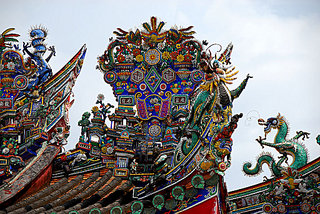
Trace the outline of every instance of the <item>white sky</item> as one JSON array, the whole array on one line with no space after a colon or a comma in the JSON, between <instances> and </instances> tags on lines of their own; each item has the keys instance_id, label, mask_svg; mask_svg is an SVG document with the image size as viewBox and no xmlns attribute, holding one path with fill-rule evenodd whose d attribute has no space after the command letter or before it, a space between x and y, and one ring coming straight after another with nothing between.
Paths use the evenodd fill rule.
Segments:
<instances>
[{"instance_id":1,"label":"white sky","mask_svg":"<svg viewBox=\"0 0 320 214\"><path fill-rule=\"evenodd\" d=\"M318 62L320 58L320 2L316 0L312 1L281 1L277 0L267 1L237 1L233 0L221 1L193 1L188 0L180 1L166 0L154 2L145 0L141 1L93 1L77 0L60 1L39 0L33 1L19 0L1 1L0 26L1 32L10 27L16 27L15 32L21 35L19 39L20 43L28 40L28 32L31 26L41 24L50 30L46 41L49 46L54 44L58 55L50 60L50 65L56 73L79 49L86 42L88 49L83 68L74 88L75 102L70 111L71 133L67 149L72 149L77 142L81 130L76 124L81 118L82 113L90 110L95 103L97 94L102 93L106 96L105 102L114 103L113 95L110 87L104 82L102 74L95 68L97 64L97 57L103 54L109 42L108 38L113 37L112 33L118 26L125 30L140 28L143 22L149 21L151 16L155 16L159 19L166 22L165 30L175 25L185 27L192 25L197 33L195 37L199 40L207 40L211 43L220 43L224 48L231 41L234 45L232 61L239 71L238 79L229 89L234 89L248 73L255 77L249 81L245 91L234 103L233 113L243 112L244 116L233 136L234 143L232 155L232 166L227 172L225 177L229 191L260 182L264 175L270 176L269 170L264 166L265 173L255 178L243 176L242 165L245 161L252 161L255 165L256 157L263 151L269 151L278 156L272 149L262 149L255 140L258 136L263 135L263 128L257 124L257 119L261 117L267 119L280 113L284 115L290 123L291 129L290 137L294 136L295 131L301 130L311 132L310 138L305 142L310 154L311 161L320 155L320 147L316 143L315 138L320 132L320 113L319 108L320 76ZM269 141L274 141L270 134Z\"/></svg>"}]
</instances>

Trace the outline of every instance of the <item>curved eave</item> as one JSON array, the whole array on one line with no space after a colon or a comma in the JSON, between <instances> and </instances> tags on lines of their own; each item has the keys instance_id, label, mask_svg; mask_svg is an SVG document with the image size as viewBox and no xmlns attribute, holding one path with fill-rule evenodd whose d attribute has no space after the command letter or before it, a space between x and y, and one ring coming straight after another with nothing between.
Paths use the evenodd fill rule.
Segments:
<instances>
[{"instance_id":1,"label":"curved eave","mask_svg":"<svg viewBox=\"0 0 320 214\"><path fill-rule=\"evenodd\" d=\"M68 79L68 81L71 77L70 75L72 71L76 68L75 73L74 71L75 77L73 78L77 78L80 73L82 65L82 62L78 60L84 59L86 52L86 45L83 45L82 47L68 63L61 69L50 78L50 80L45 83L45 92L54 86L58 86L56 85L61 84L64 82Z\"/></svg>"}]
</instances>

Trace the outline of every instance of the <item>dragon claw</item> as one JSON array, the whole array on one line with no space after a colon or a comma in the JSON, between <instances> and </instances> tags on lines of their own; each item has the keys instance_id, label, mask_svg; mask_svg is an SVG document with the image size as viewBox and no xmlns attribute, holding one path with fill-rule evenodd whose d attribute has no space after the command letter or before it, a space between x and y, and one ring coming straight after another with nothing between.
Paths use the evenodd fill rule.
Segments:
<instances>
[{"instance_id":1,"label":"dragon claw","mask_svg":"<svg viewBox=\"0 0 320 214\"><path fill-rule=\"evenodd\" d=\"M53 46L51 46L47 49L52 52L53 52L53 56L57 56L56 55L55 47Z\"/></svg>"},{"instance_id":2,"label":"dragon claw","mask_svg":"<svg viewBox=\"0 0 320 214\"><path fill-rule=\"evenodd\" d=\"M264 147L262 143L263 139L260 135L258 139L255 140L261 145L262 148L264 148Z\"/></svg>"},{"instance_id":3,"label":"dragon claw","mask_svg":"<svg viewBox=\"0 0 320 214\"><path fill-rule=\"evenodd\" d=\"M257 142L262 143L262 137L260 135L259 138L256 139Z\"/></svg>"},{"instance_id":4,"label":"dragon claw","mask_svg":"<svg viewBox=\"0 0 320 214\"><path fill-rule=\"evenodd\" d=\"M309 139L309 137L310 133L302 131L298 131L296 132L297 136L296 134L296 139L300 139L298 138L302 137L302 140Z\"/></svg>"}]
</instances>

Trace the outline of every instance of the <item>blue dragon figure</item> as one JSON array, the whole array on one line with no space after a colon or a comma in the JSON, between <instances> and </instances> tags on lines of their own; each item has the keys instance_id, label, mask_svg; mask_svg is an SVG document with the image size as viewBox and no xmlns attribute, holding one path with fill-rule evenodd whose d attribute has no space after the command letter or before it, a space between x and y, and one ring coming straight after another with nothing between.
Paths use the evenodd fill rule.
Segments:
<instances>
[{"instance_id":1,"label":"blue dragon figure","mask_svg":"<svg viewBox=\"0 0 320 214\"><path fill-rule=\"evenodd\" d=\"M44 43L45 39L47 35L47 30L41 27L37 28L35 28L30 31L31 44L29 43L23 43L23 53L27 53L30 57L32 61L36 64L38 69L36 71L32 76L33 80L31 80L26 90L30 90L36 86L39 86L52 76L52 70L48 63L51 58L54 54L55 57L55 50L54 46L51 46L47 49L46 45ZM47 50L52 51L51 52L47 58L45 60L43 57L46 51ZM27 49L31 47L31 45L34 49L33 53Z\"/></svg>"}]
</instances>

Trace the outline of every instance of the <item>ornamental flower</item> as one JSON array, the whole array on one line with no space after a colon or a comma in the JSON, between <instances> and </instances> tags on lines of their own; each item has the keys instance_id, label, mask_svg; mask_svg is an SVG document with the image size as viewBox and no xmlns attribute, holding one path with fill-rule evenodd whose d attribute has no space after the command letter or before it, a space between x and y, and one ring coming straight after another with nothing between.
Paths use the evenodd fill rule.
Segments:
<instances>
[{"instance_id":1,"label":"ornamental flower","mask_svg":"<svg viewBox=\"0 0 320 214\"><path fill-rule=\"evenodd\" d=\"M53 105L57 102L55 100L51 100L49 103L49 105Z\"/></svg>"},{"instance_id":2,"label":"ornamental flower","mask_svg":"<svg viewBox=\"0 0 320 214\"><path fill-rule=\"evenodd\" d=\"M132 52L134 56L136 56L140 54L140 50L138 49L134 49Z\"/></svg>"},{"instance_id":3,"label":"ornamental flower","mask_svg":"<svg viewBox=\"0 0 320 214\"><path fill-rule=\"evenodd\" d=\"M184 60L184 56L180 54L180 55L177 56L177 60L178 62L182 62Z\"/></svg>"},{"instance_id":4,"label":"ornamental flower","mask_svg":"<svg viewBox=\"0 0 320 214\"><path fill-rule=\"evenodd\" d=\"M120 62L120 63L124 61L125 61L125 57L121 54L117 57L118 62Z\"/></svg>"},{"instance_id":5,"label":"ornamental flower","mask_svg":"<svg viewBox=\"0 0 320 214\"><path fill-rule=\"evenodd\" d=\"M158 46L159 49L161 50L165 47L164 43L159 43Z\"/></svg>"},{"instance_id":6,"label":"ornamental flower","mask_svg":"<svg viewBox=\"0 0 320 214\"><path fill-rule=\"evenodd\" d=\"M176 48L179 49L181 48L181 44L176 44Z\"/></svg>"},{"instance_id":7,"label":"ornamental flower","mask_svg":"<svg viewBox=\"0 0 320 214\"><path fill-rule=\"evenodd\" d=\"M125 59L126 57L126 61L131 62L133 61L133 56L131 55L126 55Z\"/></svg>"},{"instance_id":8,"label":"ornamental flower","mask_svg":"<svg viewBox=\"0 0 320 214\"><path fill-rule=\"evenodd\" d=\"M102 153L107 153L107 149L109 149L105 146L101 148Z\"/></svg>"},{"instance_id":9,"label":"ornamental flower","mask_svg":"<svg viewBox=\"0 0 320 214\"><path fill-rule=\"evenodd\" d=\"M186 54L184 58L186 60L184 61L190 62L192 59L192 55L190 54Z\"/></svg>"},{"instance_id":10,"label":"ornamental flower","mask_svg":"<svg viewBox=\"0 0 320 214\"><path fill-rule=\"evenodd\" d=\"M178 55L178 53L177 52L173 52L171 53L170 54L172 59L175 60L176 60L176 59Z\"/></svg>"},{"instance_id":11,"label":"ornamental flower","mask_svg":"<svg viewBox=\"0 0 320 214\"><path fill-rule=\"evenodd\" d=\"M142 62L143 60L143 56L140 54L136 56L137 63L138 62Z\"/></svg>"},{"instance_id":12,"label":"ornamental flower","mask_svg":"<svg viewBox=\"0 0 320 214\"><path fill-rule=\"evenodd\" d=\"M16 65L12 62L9 62L7 65L7 67L8 69L13 70L15 66Z\"/></svg>"},{"instance_id":13,"label":"ornamental flower","mask_svg":"<svg viewBox=\"0 0 320 214\"><path fill-rule=\"evenodd\" d=\"M142 48L145 50L149 48L147 47L149 47L147 43L143 43L142 46Z\"/></svg>"},{"instance_id":14,"label":"ornamental flower","mask_svg":"<svg viewBox=\"0 0 320 214\"><path fill-rule=\"evenodd\" d=\"M67 156L64 154L60 157L61 161L63 161L63 162L67 160Z\"/></svg>"},{"instance_id":15,"label":"ornamental flower","mask_svg":"<svg viewBox=\"0 0 320 214\"><path fill-rule=\"evenodd\" d=\"M165 60L166 60L170 59L170 53L168 51L164 51L162 54L162 58Z\"/></svg>"},{"instance_id":16,"label":"ornamental flower","mask_svg":"<svg viewBox=\"0 0 320 214\"><path fill-rule=\"evenodd\" d=\"M133 46L132 44L128 44L128 46L130 49L134 47Z\"/></svg>"},{"instance_id":17,"label":"ornamental flower","mask_svg":"<svg viewBox=\"0 0 320 214\"><path fill-rule=\"evenodd\" d=\"M288 201L291 205L292 204L294 203L294 199L293 198L289 198Z\"/></svg>"},{"instance_id":18,"label":"ornamental flower","mask_svg":"<svg viewBox=\"0 0 320 214\"><path fill-rule=\"evenodd\" d=\"M6 146L4 149L3 147L2 153L5 155L9 153L10 151Z\"/></svg>"},{"instance_id":19,"label":"ornamental flower","mask_svg":"<svg viewBox=\"0 0 320 214\"><path fill-rule=\"evenodd\" d=\"M98 94L97 98L99 101L103 101L105 97L104 96L103 94Z\"/></svg>"},{"instance_id":20,"label":"ornamental flower","mask_svg":"<svg viewBox=\"0 0 320 214\"><path fill-rule=\"evenodd\" d=\"M92 112L96 112L100 109L96 106L92 107Z\"/></svg>"}]
</instances>

